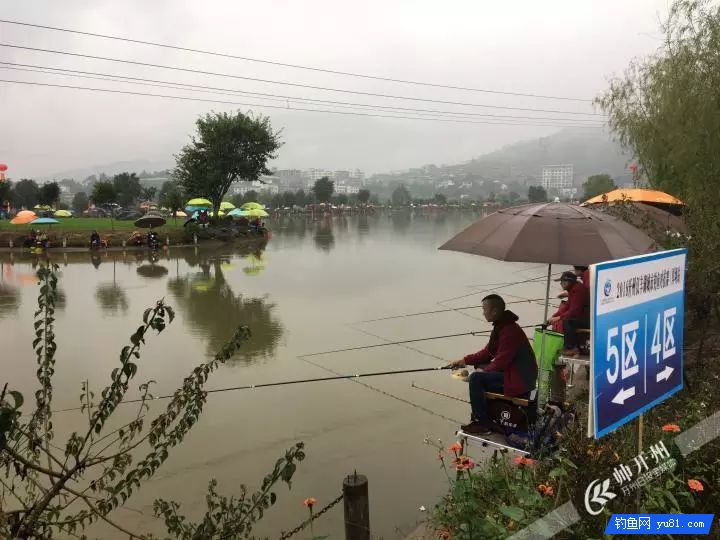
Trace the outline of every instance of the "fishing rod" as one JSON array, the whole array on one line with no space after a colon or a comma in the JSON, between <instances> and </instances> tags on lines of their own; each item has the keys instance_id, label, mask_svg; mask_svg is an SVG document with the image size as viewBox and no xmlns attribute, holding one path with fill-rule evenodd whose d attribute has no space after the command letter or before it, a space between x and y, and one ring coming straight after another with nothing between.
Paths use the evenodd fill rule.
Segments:
<instances>
[{"instance_id":1,"label":"fishing rod","mask_svg":"<svg viewBox=\"0 0 720 540\"><path fill-rule=\"evenodd\" d=\"M455 308L451 308L412 313L392 316L388 316L374 319L360 321L352 324L361 324L395 319L441 313L474 309L481 308L482 304L478 305L466 306ZM506 305L515 304L545 301L545 298L539 298L537 299L524 299L504 302Z\"/></svg>"},{"instance_id":2,"label":"fishing rod","mask_svg":"<svg viewBox=\"0 0 720 540\"><path fill-rule=\"evenodd\" d=\"M480 336L489 335L493 330L484 330L482 331L476 331L423 338L419 338L408 340L398 341L362 346L331 350L305 354L296 356L299 358L304 358L329 354L340 352L344 352L374 348L411 343L433 340L465 336ZM542 325L538 324L520 326L521 329L534 328Z\"/></svg>"},{"instance_id":3,"label":"fishing rod","mask_svg":"<svg viewBox=\"0 0 720 540\"><path fill-rule=\"evenodd\" d=\"M411 384L411 388L413 388L444 397L448 398L464 403L470 403L469 401L452 395L437 391L426 388L416 385L413 380Z\"/></svg>"},{"instance_id":4,"label":"fishing rod","mask_svg":"<svg viewBox=\"0 0 720 540\"><path fill-rule=\"evenodd\" d=\"M443 303L468 297L486 292L490 292L500 290L500 289L516 285L531 283L547 279L546 275L528 279L515 282L510 282L497 287L494 287L489 289L485 289L450 298L444 299L437 302L437 303L442 305ZM561 272L557 272L552 274L552 276L556 276L561 274ZM483 284L478 287L485 287Z\"/></svg>"},{"instance_id":5,"label":"fishing rod","mask_svg":"<svg viewBox=\"0 0 720 540\"><path fill-rule=\"evenodd\" d=\"M438 367L376 372L351 374L341 374L325 377L299 379L256 384L243 385L206 390L203 391L207 394L220 393L231 391L252 390L262 388L275 387L317 382L322 382L342 380L353 380L363 378L415 373L446 370L452 369L451 365L438 366ZM144 401L152 401L168 399L175 397L175 394L167 394L169 395L155 396ZM72 408L60 409L52 412L56 413L75 411L81 410L81 406ZM120 404L126 404L141 403L144 399L138 398L137 399L123 400ZM330 370L316 364L312 364L329 371Z\"/></svg>"}]
</instances>

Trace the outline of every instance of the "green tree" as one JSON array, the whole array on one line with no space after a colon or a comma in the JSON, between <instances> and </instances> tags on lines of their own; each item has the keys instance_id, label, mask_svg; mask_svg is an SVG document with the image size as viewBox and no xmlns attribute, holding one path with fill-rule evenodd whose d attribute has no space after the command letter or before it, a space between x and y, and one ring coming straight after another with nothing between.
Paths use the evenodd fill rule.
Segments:
<instances>
[{"instance_id":1,"label":"green tree","mask_svg":"<svg viewBox=\"0 0 720 540\"><path fill-rule=\"evenodd\" d=\"M142 193L141 195L142 199L146 200L147 201L155 201L155 196L157 195L158 191L156 187L152 186L151 187L147 187L142 189Z\"/></svg>"},{"instance_id":2,"label":"green tree","mask_svg":"<svg viewBox=\"0 0 720 540\"><path fill-rule=\"evenodd\" d=\"M357 197L358 201L362 204L367 204L370 198L371 194L369 190L367 189L360 189L358 192Z\"/></svg>"},{"instance_id":3,"label":"green tree","mask_svg":"<svg viewBox=\"0 0 720 540\"><path fill-rule=\"evenodd\" d=\"M334 199L335 204L341 205L345 205L348 204L348 199L349 201L347 194L338 194Z\"/></svg>"},{"instance_id":4,"label":"green tree","mask_svg":"<svg viewBox=\"0 0 720 540\"><path fill-rule=\"evenodd\" d=\"M283 207L289 207L291 208L295 206L296 202L296 198L295 193L290 191L286 191L281 194L281 203Z\"/></svg>"},{"instance_id":5,"label":"green tree","mask_svg":"<svg viewBox=\"0 0 720 540\"><path fill-rule=\"evenodd\" d=\"M393 206L407 206L411 204L412 199L410 194L408 190L403 183L392 192L391 199Z\"/></svg>"},{"instance_id":6,"label":"green tree","mask_svg":"<svg viewBox=\"0 0 720 540\"><path fill-rule=\"evenodd\" d=\"M528 201L532 203L539 203L547 201L547 192L543 186L530 186L528 189Z\"/></svg>"},{"instance_id":7,"label":"green tree","mask_svg":"<svg viewBox=\"0 0 720 540\"><path fill-rule=\"evenodd\" d=\"M448 203L447 202L447 197L443 194L436 193L434 196L433 201L434 203L443 205Z\"/></svg>"},{"instance_id":8,"label":"green tree","mask_svg":"<svg viewBox=\"0 0 720 540\"><path fill-rule=\"evenodd\" d=\"M243 195L242 204L249 202L257 202L259 198L259 195L257 191L253 190L249 190Z\"/></svg>"},{"instance_id":9,"label":"green tree","mask_svg":"<svg viewBox=\"0 0 720 540\"><path fill-rule=\"evenodd\" d=\"M297 206L304 207L307 203L307 199L305 191L301 189L295 193L295 203Z\"/></svg>"},{"instance_id":10,"label":"green tree","mask_svg":"<svg viewBox=\"0 0 720 540\"><path fill-rule=\"evenodd\" d=\"M322 203L326 203L330 201L331 198L334 191L334 182L327 177L322 177L315 182L312 190L317 200Z\"/></svg>"},{"instance_id":11,"label":"green tree","mask_svg":"<svg viewBox=\"0 0 720 540\"><path fill-rule=\"evenodd\" d=\"M13 202L15 207L24 207L30 209L38 204L40 194L38 185L34 180L28 179L22 179L13 185Z\"/></svg>"},{"instance_id":12,"label":"green tree","mask_svg":"<svg viewBox=\"0 0 720 540\"><path fill-rule=\"evenodd\" d=\"M117 196L113 182L107 181L98 181L93 186L91 197L93 203L97 206L101 206L112 203L117 202Z\"/></svg>"},{"instance_id":13,"label":"green tree","mask_svg":"<svg viewBox=\"0 0 720 540\"><path fill-rule=\"evenodd\" d=\"M169 209L174 217L177 211L184 207L185 199L181 186L178 181L170 180L162 184L158 199L161 206Z\"/></svg>"},{"instance_id":14,"label":"green tree","mask_svg":"<svg viewBox=\"0 0 720 540\"><path fill-rule=\"evenodd\" d=\"M130 173L124 172L114 176L112 182L116 196L116 200L111 202L115 202L124 207L129 207L134 206L143 194L143 189L138 178L135 173Z\"/></svg>"},{"instance_id":15,"label":"green tree","mask_svg":"<svg viewBox=\"0 0 720 540\"><path fill-rule=\"evenodd\" d=\"M595 175L589 176L587 180L583 185L584 193L584 198L587 199L609 192L616 188L614 181L611 176L604 174Z\"/></svg>"},{"instance_id":16,"label":"green tree","mask_svg":"<svg viewBox=\"0 0 720 540\"><path fill-rule=\"evenodd\" d=\"M711 318L707 314L719 309L720 275L718 267L717 247L720 243L720 206L717 201L720 166L720 102L717 95L720 84L720 6L697 0L681 0L673 3L666 22L662 25L665 35L659 50L651 56L634 60L623 76L612 80L609 88L597 101L609 116L609 124L617 138L635 156L639 175L645 176L652 187L666 191L682 199L687 204L683 216L689 229L688 304L694 304L703 323L708 325Z\"/></svg>"},{"instance_id":17,"label":"green tree","mask_svg":"<svg viewBox=\"0 0 720 540\"><path fill-rule=\"evenodd\" d=\"M40 204L52 206L56 204L60 197L60 187L57 182L48 182L43 184L39 188L39 197L38 197Z\"/></svg>"},{"instance_id":18,"label":"green tree","mask_svg":"<svg viewBox=\"0 0 720 540\"><path fill-rule=\"evenodd\" d=\"M238 112L234 114L224 113L207 114L196 121L197 136L193 138L191 144L185 146L176 157L176 168L173 174L183 185L187 195L205 197L212 201L216 216L221 203L233 182L240 181L255 181L263 174L272 172L266 166L268 159L274 158L280 146L279 133L273 132L269 118L261 116L256 117Z\"/></svg>"},{"instance_id":19,"label":"green tree","mask_svg":"<svg viewBox=\"0 0 720 540\"><path fill-rule=\"evenodd\" d=\"M4 208L7 202L11 202L12 195L13 189L13 185L11 181L8 180L0 182L0 205Z\"/></svg>"},{"instance_id":20,"label":"green tree","mask_svg":"<svg viewBox=\"0 0 720 540\"><path fill-rule=\"evenodd\" d=\"M80 191L73 196L72 204L72 208L77 212L82 212L87 210L89 202L87 194L83 191Z\"/></svg>"}]
</instances>

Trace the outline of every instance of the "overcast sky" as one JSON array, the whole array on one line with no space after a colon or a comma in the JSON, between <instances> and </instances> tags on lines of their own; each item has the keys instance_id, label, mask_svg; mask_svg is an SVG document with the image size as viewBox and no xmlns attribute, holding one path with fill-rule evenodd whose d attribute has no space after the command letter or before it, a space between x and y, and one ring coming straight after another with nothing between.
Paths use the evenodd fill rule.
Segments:
<instances>
[{"instance_id":1,"label":"overcast sky","mask_svg":"<svg viewBox=\"0 0 720 540\"><path fill-rule=\"evenodd\" d=\"M553 126L473 124L336 115L290 110L286 107L325 108L355 112L362 111L298 102L299 97L398 107L434 109L487 114L573 118L584 124L599 117L572 115L568 112L594 112L588 103L497 95L360 79L5 24L0 24L0 43L50 49L347 90L498 106L567 111L556 113L470 107L339 93L1 47L0 61L177 82L294 97L272 101L250 96L211 94L0 68L0 79L38 82L283 106L284 110L0 83L0 162L8 163L10 177L36 177L127 160L148 160L157 167L172 166L174 153L187 142L197 116L211 110L250 109L270 116L275 129L282 129L284 145L273 165L282 168L360 168L373 172L464 161L515 141L549 134L560 129ZM475 88L591 99L606 87L609 75L622 73L631 58L652 52L660 45L658 22L667 11L667 0L554 0L549 2L472 0L451 2L367 0L363 2L265 0L259 3L234 0L179 1L163 0L103 0L23 1L0 0L0 18L229 53L236 55L337 70ZM464 120L481 121L531 122L474 116ZM560 125L565 120L535 120ZM373 109L372 114L401 114Z\"/></svg>"}]
</instances>

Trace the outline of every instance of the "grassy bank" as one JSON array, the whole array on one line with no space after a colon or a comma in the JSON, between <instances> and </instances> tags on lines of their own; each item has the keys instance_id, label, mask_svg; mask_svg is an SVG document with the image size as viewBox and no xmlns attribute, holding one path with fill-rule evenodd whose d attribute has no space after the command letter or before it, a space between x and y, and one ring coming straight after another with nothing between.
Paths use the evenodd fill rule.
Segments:
<instances>
[{"instance_id":1,"label":"grassy bank","mask_svg":"<svg viewBox=\"0 0 720 540\"><path fill-rule=\"evenodd\" d=\"M54 225L12 225L9 220L0 220L0 233L11 233L26 234L32 229L40 229L49 233L58 234L64 232L87 232L88 236L93 230L97 230L100 234L121 231L132 231L138 229L135 225L133 221L126 221L112 220L108 218L58 218L59 223ZM169 218L166 225L157 230L175 229L182 228L185 219L179 218L176 220Z\"/></svg>"}]
</instances>

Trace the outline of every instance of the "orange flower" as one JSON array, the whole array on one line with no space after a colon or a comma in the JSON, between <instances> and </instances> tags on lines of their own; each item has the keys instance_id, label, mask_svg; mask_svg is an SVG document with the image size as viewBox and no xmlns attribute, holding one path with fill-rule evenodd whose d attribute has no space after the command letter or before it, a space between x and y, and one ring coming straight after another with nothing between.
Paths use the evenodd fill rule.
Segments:
<instances>
[{"instance_id":1,"label":"orange flower","mask_svg":"<svg viewBox=\"0 0 720 540\"><path fill-rule=\"evenodd\" d=\"M312 508L317 502L317 500L315 498L309 497L311 498L306 498L303 503L305 507Z\"/></svg>"},{"instance_id":2,"label":"orange flower","mask_svg":"<svg viewBox=\"0 0 720 540\"><path fill-rule=\"evenodd\" d=\"M459 442L455 442L454 444L450 446L447 450L449 453L453 453L457 455L457 454L463 450L462 446Z\"/></svg>"},{"instance_id":3,"label":"orange flower","mask_svg":"<svg viewBox=\"0 0 720 540\"><path fill-rule=\"evenodd\" d=\"M662 427L662 431L667 432L674 432L676 433L681 431L680 427L676 424L667 424Z\"/></svg>"},{"instance_id":4,"label":"orange flower","mask_svg":"<svg viewBox=\"0 0 720 540\"><path fill-rule=\"evenodd\" d=\"M458 458L454 459L452 463L456 470L460 471L474 469L475 465L472 459L466 456L459 456Z\"/></svg>"},{"instance_id":5,"label":"orange flower","mask_svg":"<svg viewBox=\"0 0 720 540\"><path fill-rule=\"evenodd\" d=\"M702 483L700 481L693 479L689 479L687 482L689 487L692 491L699 492L700 492L704 491L704 487Z\"/></svg>"},{"instance_id":6,"label":"orange flower","mask_svg":"<svg viewBox=\"0 0 720 540\"><path fill-rule=\"evenodd\" d=\"M443 540L451 540L451 535L449 531L445 530L440 530L438 531L437 532L438 538L442 539Z\"/></svg>"},{"instance_id":7,"label":"orange flower","mask_svg":"<svg viewBox=\"0 0 720 540\"><path fill-rule=\"evenodd\" d=\"M554 490L552 486L550 485L541 484L537 487L540 492L540 493L546 496L550 497L554 495Z\"/></svg>"},{"instance_id":8,"label":"orange flower","mask_svg":"<svg viewBox=\"0 0 720 540\"><path fill-rule=\"evenodd\" d=\"M515 457L513 460L514 464L520 466L528 466L530 467L536 464L535 460L528 458L524 456L519 456L521 457Z\"/></svg>"}]
</instances>

